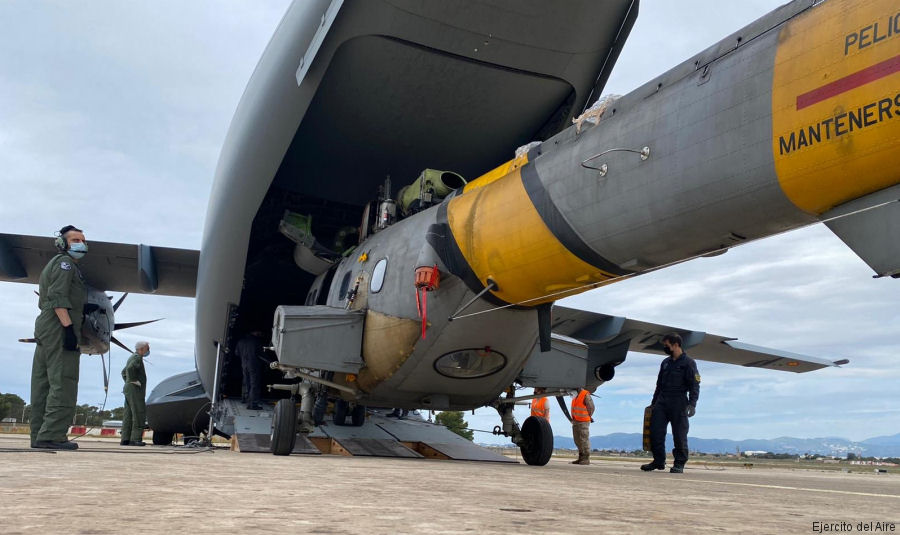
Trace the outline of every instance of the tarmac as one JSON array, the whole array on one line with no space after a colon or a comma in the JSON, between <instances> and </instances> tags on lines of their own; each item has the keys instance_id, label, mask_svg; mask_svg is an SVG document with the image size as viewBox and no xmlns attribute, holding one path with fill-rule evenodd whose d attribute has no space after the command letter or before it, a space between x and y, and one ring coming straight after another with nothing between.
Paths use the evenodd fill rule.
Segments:
<instances>
[{"instance_id":1,"label":"tarmac","mask_svg":"<svg viewBox=\"0 0 900 535\"><path fill-rule=\"evenodd\" d=\"M533 533L900 533L900 474L876 474L865 466L855 472L729 467L688 463L684 474L639 471L639 462L599 460L586 467L555 458L544 468L503 463L315 455L274 456L267 454L163 446L121 447L117 442L82 438L78 452L52 452L30 449L27 436L0 434L0 534L55 533L89 534L154 532L207 533Z\"/></svg>"}]
</instances>

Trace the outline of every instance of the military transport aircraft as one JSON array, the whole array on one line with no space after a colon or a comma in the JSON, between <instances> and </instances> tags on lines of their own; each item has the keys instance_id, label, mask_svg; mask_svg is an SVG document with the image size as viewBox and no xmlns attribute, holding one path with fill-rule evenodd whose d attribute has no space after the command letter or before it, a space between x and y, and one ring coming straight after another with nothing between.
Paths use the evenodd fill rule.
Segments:
<instances>
[{"instance_id":1,"label":"military transport aircraft","mask_svg":"<svg viewBox=\"0 0 900 535\"><path fill-rule=\"evenodd\" d=\"M518 387L542 386L556 392L609 382L629 351L661 353L660 336L678 330L693 358L800 373L842 363L745 344L723 336L554 306L554 300L822 221L880 276L900 275L900 169L891 161L900 144L900 16L890 0L794 0L626 95L601 98L603 88L638 12L638 0L569 3L456 1L444 2L319 0L293 3L258 64L235 114L217 168L200 251L93 242L84 266L94 289L196 296L196 370L164 380L149 396L149 420L160 442L194 428L198 408L236 387L221 374L224 356L244 332L270 329L276 359L267 381L282 398L274 407L272 452L291 452L297 429L307 432L323 417L324 400L334 399L336 421L350 413L355 424L366 406L448 409L497 408L503 433L521 447L526 463L546 464L553 441L547 422L530 418L520 427L511 414ZM50 239L0 234L0 279L33 283L52 252ZM213 408L214 429L228 433L226 419Z\"/></svg>"}]
</instances>

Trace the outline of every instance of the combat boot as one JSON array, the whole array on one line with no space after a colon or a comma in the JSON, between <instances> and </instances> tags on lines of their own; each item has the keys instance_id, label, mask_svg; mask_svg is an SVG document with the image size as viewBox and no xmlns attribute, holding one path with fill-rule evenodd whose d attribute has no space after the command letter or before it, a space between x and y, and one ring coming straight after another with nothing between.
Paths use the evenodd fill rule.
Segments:
<instances>
[{"instance_id":1,"label":"combat boot","mask_svg":"<svg viewBox=\"0 0 900 535\"><path fill-rule=\"evenodd\" d=\"M640 467L642 471L665 470L665 465L658 465L652 462L651 463L645 464Z\"/></svg>"},{"instance_id":2,"label":"combat boot","mask_svg":"<svg viewBox=\"0 0 900 535\"><path fill-rule=\"evenodd\" d=\"M70 441L55 442L51 441L37 441L33 447L38 449L61 450L78 450L78 444Z\"/></svg>"},{"instance_id":3,"label":"combat boot","mask_svg":"<svg viewBox=\"0 0 900 535\"><path fill-rule=\"evenodd\" d=\"M131 443L130 442L129 440L122 439L124 440L120 440L120 446L127 446Z\"/></svg>"},{"instance_id":4,"label":"combat boot","mask_svg":"<svg viewBox=\"0 0 900 535\"><path fill-rule=\"evenodd\" d=\"M146 443L142 441L128 441L130 442L126 445L133 446L146 446Z\"/></svg>"}]
</instances>

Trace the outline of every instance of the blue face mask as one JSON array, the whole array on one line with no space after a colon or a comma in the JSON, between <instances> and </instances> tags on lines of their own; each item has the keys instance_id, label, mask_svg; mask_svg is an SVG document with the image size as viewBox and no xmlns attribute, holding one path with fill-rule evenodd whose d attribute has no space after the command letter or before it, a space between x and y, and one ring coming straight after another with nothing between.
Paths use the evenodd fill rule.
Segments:
<instances>
[{"instance_id":1,"label":"blue face mask","mask_svg":"<svg viewBox=\"0 0 900 535\"><path fill-rule=\"evenodd\" d=\"M87 244L78 242L80 243L74 243L69 245L68 254L75 259L79 259L85 256L88 251Z\"/></svg>"}]
</instances>

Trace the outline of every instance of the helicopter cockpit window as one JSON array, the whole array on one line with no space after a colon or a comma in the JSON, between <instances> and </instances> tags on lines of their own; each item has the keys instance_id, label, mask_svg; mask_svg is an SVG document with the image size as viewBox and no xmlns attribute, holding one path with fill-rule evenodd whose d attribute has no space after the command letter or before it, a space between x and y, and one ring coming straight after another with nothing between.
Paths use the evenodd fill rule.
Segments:
<instances>
[{"instance_id":1,"label":"helicopter cockpit window","mask_svg":"<svg viewBox=\"0 0 900 535\"><path fill-rule=\"evenodd\" d=\"M373 270L370 286L370 291L373 293L377 293L382 289L384 281L387 263L387 259L382 257L375 266Z\"/></svg>"}]
</instances>

